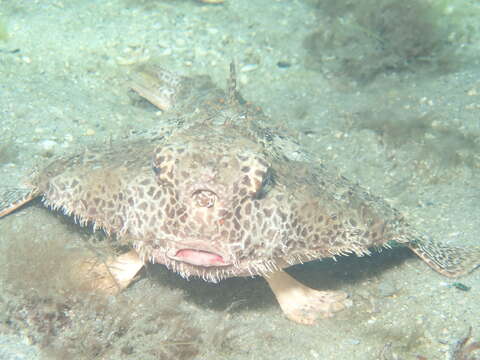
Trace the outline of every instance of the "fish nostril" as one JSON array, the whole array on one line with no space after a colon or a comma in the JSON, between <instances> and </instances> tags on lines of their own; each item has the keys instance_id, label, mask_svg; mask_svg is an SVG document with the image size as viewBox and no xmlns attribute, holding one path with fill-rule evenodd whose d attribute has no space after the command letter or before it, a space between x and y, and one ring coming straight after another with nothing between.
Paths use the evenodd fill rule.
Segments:
<instances>
[{"instance_id":1,"label":"fish nostril","mask_svg":"<svg viewBox=\"0 0 480 360\"><path fill-rule=\"evenodd\" d=\"M209 190L197 190L192 193L192 197L197 207L202 207L209 208L214 206L217 200L217 194Z\"/></svg>"}]
</instances>

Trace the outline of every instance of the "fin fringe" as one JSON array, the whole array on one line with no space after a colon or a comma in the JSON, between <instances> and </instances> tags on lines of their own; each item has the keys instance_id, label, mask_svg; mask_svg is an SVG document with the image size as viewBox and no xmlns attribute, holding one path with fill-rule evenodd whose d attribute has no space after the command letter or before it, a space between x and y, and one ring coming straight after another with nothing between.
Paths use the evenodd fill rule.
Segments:
<instances>
[{"instance_id":1,"label":"fin fringe","mask_svg":"<svg viewBox=\"0 0 480 360\"><path fill-rule=\"evenodd\" d=\"M5 216L16 210L39 195L38 191L33 188L0 188L0 218Z\"/></svg>"},{"instance_id":2,"label":"fin fringe","mask_svg":"<svg viewBox=\"0 0 480 360\"><path fill-rule=\"evenodd\" d=\"M472 271L480 265L480 247L459 247L451 246L436 242L426 236L422 236L408 243L409 248L432 268L439 273L448 277L457 277L465 275Z\"/></svg>"}]
</instances>

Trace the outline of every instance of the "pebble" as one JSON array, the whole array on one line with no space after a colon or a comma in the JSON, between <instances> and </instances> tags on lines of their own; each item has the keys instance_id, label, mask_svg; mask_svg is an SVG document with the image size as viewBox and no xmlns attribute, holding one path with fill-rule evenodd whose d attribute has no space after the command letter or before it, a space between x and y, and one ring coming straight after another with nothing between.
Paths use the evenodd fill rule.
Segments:
<instances>
[{"instance_id":1,"label":"pebble","mask_svg":"<svg viewBox=\"0 0 480 360\"><path fill-rule=\"evenodd\" d=\"M277 64L278 67L281 68L289 68L292 64L290 62L286 61L278 61Z\"/></svg>"},{"instance_id":2,"label":"pebble","mask_svg":"<svg viewBox=\"0 0 480 360\"><path fill-rule=\"evenodd\" d=\"M476 89L474 88L473 88L471 89L467 92L468 97L469 96L474 96L478 95L478 93Z\"/></svg>"},{"instance_id":3,"label":"pebble","mask_svg":"<svg viewBox=\"0 0 480 360\"><path fill-rule=\"evenodd\" d=\"M53 151L58 144L56 141L50 140L44 140L40 142L40 145L43 151L48 152L53 152Z\"/></svg>"},{"instance_id":4,"label":"pebble","mask_svg":"<svg viewBox=\"0 0 480 360\"><path fill-rule=\"evenodd\" d=\"M56 148L58 147L58 143L56 141L52 140L44 140L39 142L40 152L41 156L48 158L52 157L55 153Z\"/></svg>"},{"instance_id":5,"label":"pebble","mask_svg":"<svg viewBox=\"0 0 480 360\"><path fill-rule=\"evenodd\" d=\"M161 53L162 56L170 56L173 52L171 48L165 48Z\"/></svg>"},{"instance_id":6,"label":"pebble","mask_svg":"<svg viewBox=\"0 0 480 360\"><path fill-rule=\"evenodd\" d=\"M248 72L253 71L258 69L258 64L247 64L243 66L242 67L240 70L242 72Z\"/></svg>"}]
</instances>

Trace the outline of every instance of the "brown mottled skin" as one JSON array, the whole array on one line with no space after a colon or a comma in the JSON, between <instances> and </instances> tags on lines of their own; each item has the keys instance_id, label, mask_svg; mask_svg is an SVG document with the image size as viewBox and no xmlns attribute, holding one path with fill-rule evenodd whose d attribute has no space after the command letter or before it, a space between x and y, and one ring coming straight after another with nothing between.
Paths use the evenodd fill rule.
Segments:
<instances>
[{"instance_id":1,"label":"brown mottled skin","mask_svg":"<svg viewBox=\"0 0 480 360\"><path fill-rule=\"evenodd\" d=\"M157 129L112 145L89 149L78 155L60 158L40 172L31 182L31 192L0 202L0 217L37 195L42 195L46 205L74 216L83 224L90 222L109 233L115 233L118 240L132 245L143 262L161 263L183 276L198 276L213 282L232 276L265 275L283 308L281 297L274 289L277 273L281 268L306 261L351 253L367 254L371 248L386 246L391 240L407 245L436 270L447 276L458 276L475 268L480 257L478 249L469 250L441 246L412 228L400 213L382 199L331 171L302 149L293 137L277 129L269 128L269 121L259 109L245 102L235 89L235 77L231 77L227 94L216 88L207 77L183 78L162 69L143 69L132 83L132 89L164 111L165 123ZM345 296L335 297L333 311L341 310ZM289 280L279 277L280 290ZM311 323L311 319L304 321L292 317L295 321ZM333 293L316 292L328 297Z\"/></svg>"}]
</instances>

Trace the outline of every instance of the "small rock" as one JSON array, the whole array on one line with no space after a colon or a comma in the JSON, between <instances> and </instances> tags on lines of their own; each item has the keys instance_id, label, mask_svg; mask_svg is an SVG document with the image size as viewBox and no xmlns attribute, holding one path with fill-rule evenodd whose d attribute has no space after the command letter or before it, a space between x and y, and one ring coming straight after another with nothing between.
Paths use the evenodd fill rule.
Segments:
<instances>
[{"instance_id":1,"label":"small rock","mask_svg":"<svg viewBox=\"0 0 480 360\"><path fill-rule=\"evenodd\" d=\"M53 156L55 152L55 148L59 145L58 144L56 141L50 140L44 140L39 143L39 144L41 148L41 155L48 158Z\"/></svg>"},{"instance_id":2,"label":"small rock","mask_svg":"<svg viewBox=\"0 0 480 360\"><path fill-rule=\"evenodd\" d=\"M291 63L287 61L278 61L277 64L278 67L281 68L289 68L291 65Z\"/></svg>"},{"instance_id":3,"label":"small rock","mask_svg":"<svg viewBox=\"0 0 480 360\"><path fill-rule=\"evenodd\" d=\"M258 68L258 64L247 64L243 66L242 67L240 70L242 72L248 72L256 70Z\"/></svg>"},{"instance_id":4,"label":"small rock","mask_svg":"<svg viewBox=\"0 0 480 360\"><path fill-rule=\"evenodd\" d=\"M40 142L40 145L43 151L49 152L53 152L53 151L58 144L55 141L51 140L44 140Z\"/></svg>"},{"instance_id":5,"label":"small rock","mask_svg":"<svg viewBox=\"0 0 480 360\"><path fill-rule=\"evenodd\" d=\"M471 89L467 92L468 97L469 96L474 96L478 95L478 93L476 89L474 88L473 88Z\"/></svg>"}]
</instances>

